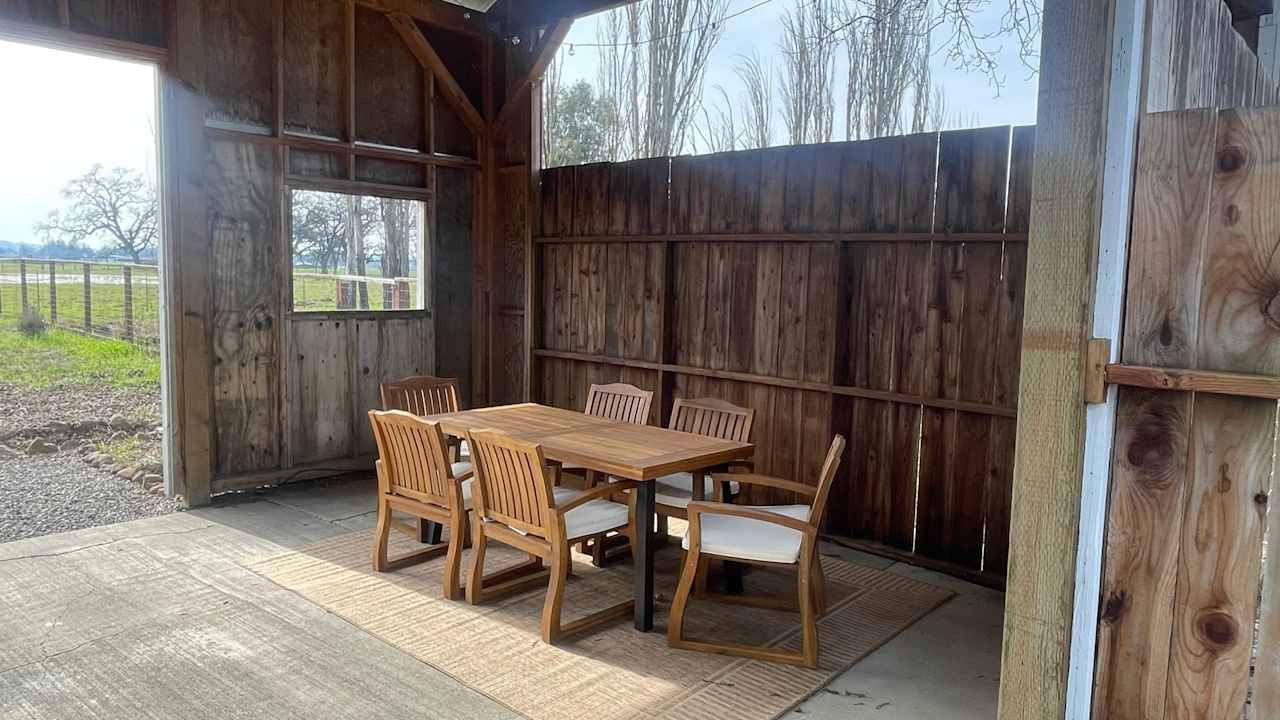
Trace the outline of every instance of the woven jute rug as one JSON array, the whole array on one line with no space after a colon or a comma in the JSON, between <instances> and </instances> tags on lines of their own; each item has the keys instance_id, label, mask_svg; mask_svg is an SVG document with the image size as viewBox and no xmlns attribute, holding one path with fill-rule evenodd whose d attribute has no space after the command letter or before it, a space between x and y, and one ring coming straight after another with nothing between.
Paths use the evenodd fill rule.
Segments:
<instances>
[{"instance_id":1,"label":"woven jute rug","mask_svg":"<svg viewBox=\"0 0 1280 720\"><path fill-rule=\"evenodd\" d=\"M539 641L539 624L546 586L477 606L442 599L440 559L386 574L375 574L370 567L372 532L356 532L296 551L248 562L250 569L319 605L528 718L536 720L604 720L636 718L761 719L777 717L825 686L829 681L947 600L952 592L904 577L824 557L830 611L819 621L820 668L816 670L672 649L666 645L665 624L680 555L677 537L657 552L658 614L654 633L639 633L625 620L552 647ZM693 600L686 618L686 636L799 649L798 614ZM564 621L628 599L632 589L631 565L626 561L600 570L578 555L564 601ZM748 592L795 593L795 574L780 570L751 568L744 579ZM490 543L485 573L524 561L527 556L497 543ZM393 532L393 552L412 548Z\"/></svg>"}]
</instances>

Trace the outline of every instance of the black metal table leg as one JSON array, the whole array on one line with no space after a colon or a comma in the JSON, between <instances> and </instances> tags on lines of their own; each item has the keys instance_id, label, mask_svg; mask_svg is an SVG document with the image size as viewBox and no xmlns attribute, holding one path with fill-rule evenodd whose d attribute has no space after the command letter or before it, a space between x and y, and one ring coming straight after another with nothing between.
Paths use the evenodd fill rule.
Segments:
<instances>
[{"instance_id":1,"label":"black metal table leg","mask_svg":"<svg viewBox=\"0 0 1280 720\"><path fill-rule=\"evenodd\" d=\"M419 542L425 544L433 545L438 544L442 541L442 525L436 522L420 518L418 522Z\"/></svg>"},{"instance_id":2,"label":"black metal table leg","mask_svg":"<svg viewBox=\"0 0 1280 720\"><path fill-rule=\"evenodd\" d=\"M637 630L647 632L653 629L655 608L654 593L654 544L653 529L655 518L655 492L654 481L639 482L636 492L636 554L639 564L634 570L634 625Z\"/></svg>"},{"instance_id":3,"label":"black metal table leg","mask_svg":"<svg viewBox=\"0 0 1280 720\"><path fill-rule=\"evenodd\" d=\"M727 594L741 594L744 590L743 582L744 564L727 560L723 562L724 570L724 589ZM727 481L721 481L721 496L727 502L732 503L731 484Z\"/></svg>"}]
</instances>

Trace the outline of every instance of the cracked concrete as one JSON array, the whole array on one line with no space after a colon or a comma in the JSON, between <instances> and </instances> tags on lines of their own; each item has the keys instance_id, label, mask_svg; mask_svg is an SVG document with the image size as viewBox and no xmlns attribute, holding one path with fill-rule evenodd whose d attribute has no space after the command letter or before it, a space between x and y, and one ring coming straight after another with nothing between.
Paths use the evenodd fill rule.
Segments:
<instances>
[{"instance_id":1,"label":"cracked concrete","mask_svg":"<svg viewBox=\"0 0 1280 720\"><path fill-rule=\"evenodd\" d=\"M303 484L223 500L214 508L0 544L0 718L67 718L512 718L513 712L292 593L244 569L244 560L298 548L375 524L373 485L368 481ZM847 559L950 587L960 595L885 645L792 712L791 717L854 720L861 718L991 718L995 713L999 666L1002 595L949 578L841 548L823 548Z\"/></svg>"}]
</instances>

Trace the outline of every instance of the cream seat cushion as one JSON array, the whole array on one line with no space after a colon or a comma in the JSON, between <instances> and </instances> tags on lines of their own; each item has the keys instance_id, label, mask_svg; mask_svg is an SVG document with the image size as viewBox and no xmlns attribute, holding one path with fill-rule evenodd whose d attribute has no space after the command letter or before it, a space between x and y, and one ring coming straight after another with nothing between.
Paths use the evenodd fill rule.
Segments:
<instances>
[{"instance_id":1,"label":"cream seat cushion","mask_svg":"<svg viewBox=\"0 0 1280 720\"><path fill-rule=\"evenodd\" d=\"M473 475L462 481L461 486L464 503L464 508L468 510L472 509L472 491L474 480ZM472 465L468 462L457 462L451 464L452 475L456 478L461 477L463 474L472 473Z\"/></svg>"},{"instance_id":2,"label":"cream seat cushion","mask_svg":"<svg viewBox=\"0 0 1280 720\"><path fill-rule=\"evenodd\" d=\"M767 522L741 517L704 513L701 517L701 552L727 557L776 563L792 564L798 561L803 535L800 531ZM780 506L752 506L757 509L776 513L804 521L809 517L810 509L809 505L784 505ZM690 533L686 532L682 547L688 551Z\"/></svg>"},{"instance_id":3,"label":"cream seat cushion","mask_svg":"<svg viewBox=\"0 0 1280 720\"><path fill-rule=\"evenodd\" d=\"M693 498L693 475L688 472L681 472L657 478L655 482L656 500L657 504L685 508ZM704 478L704 498L710 500L715 497L714 488L715 482L708 473ZM738 482L730 481L730 492L736 495L741 487Z\"/></svg>"},{"instance_id":4,"label":"cream seat cushion","mask_svg":"<svg viewBox=\"0 0 1280 720\"><path fill-rule=\"evenodd\" d=\"M600 534L629 525L629 508L625 505L601 499L595 499L571 510L565 516L565 528L568 541ZM564 487L553 487L553 502L558 505L568 502L586 492ZM527 532L514 528L518 532L527 536Z\"/></svg>"}]
</instances>

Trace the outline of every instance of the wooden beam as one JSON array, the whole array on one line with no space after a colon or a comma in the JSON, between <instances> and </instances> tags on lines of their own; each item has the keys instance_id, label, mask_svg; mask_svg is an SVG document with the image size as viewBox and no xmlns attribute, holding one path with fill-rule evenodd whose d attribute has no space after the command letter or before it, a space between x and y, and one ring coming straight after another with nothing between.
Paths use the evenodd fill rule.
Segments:
<instances>
[{"instance_id":1,"label":"wooden beam","mask_svg":"<svg viewBox=\"0 0 1280 720\"><path fill-rule=\"evenodd\" d=\"M82 33L69 30L28 23L5 20L0 20L0 40L14 41L53 49L66 50L118 60L129 60L164 65L170 55L165 48Z\"/></svg>"},{"instance_id":2,"label":"wooden beam","mask_svg":"<svg viewBox=\"0 0 1280 720\"><path fill-rule=\"evenodd\" d=\"M1109 364L1105 370L1106 382L1110 384L1153 389L1200 392L1275 400L1280 400L1280 377L1275 376L1218 372L1190 369L1178 369L1116 364Z\"/></svg>"},{"instance_id":3,"label":"wooden beam","mask_svg":"<svg viewBox=\"0 0 1280 720\"><path fill-rule=\"evenodd\" d=\"M1028 237L1027 233L894 233L853 231L845 232L752 233L637 234L621 235L539 236L534 238L534 243L566 243L570 244L593 243L632 243L677 242L717 243L790 242L826 243L837 242L888 243L1025 243Z\"/></svg>"},{"instance_id":4,"label":"wooden beam","mask_svg":"<svg viewBox=\"0 0 1280 720\"><path fill-rule=\"evenodd\" d=\"M495 123L497 129L503 128L510 121L512 112L519 102L520 97L529 91L531 85L542 78L548 66L554 58L563 41L571 29L573 22L572 18L560 18L544 37L542 45L536 51L534 60L528 72L508 92Z\"/></svg>"},{"instance_id":5,"label":"wooden beam","mask_svg":"<svg viewBox=\"0 0 1280 720\"><path fill-rule=\"evenodd\" d=\"M437 53L423 34L412 17L403 13L389 13L387 17L421 65L432 73L437 81L437 90L459 113L465 125L480 140L486 137L486 125L483 118Z\"/></svg>"},{"instance_id":6,"label":"wooden beam","mask_svg":"<svg viewBox=\"0 0 1280 720\"><path fill-rule=\"evenodd\" d=\"M510 26L513 28L524 29L549 25L561 18L576 18L632 4L638 0L542 0L542 2L514 4Z\"/></svg>"},{"instance_id":7,"label":"wooden beam","mask_svg":"<svg viewBox=\"0 0 1280 720\"><path fill-rule=\"evenodd\" d=\"M1086 425L1083 379L1087 340L1092 334L1093 283L1100 230L1112 57L1113 0L1048 0L1044 6L1034 186L1032 196L1019 406L1029 410L1018 415L999 711L999 720L1023 720L1066 717Z\"/></svg>"},{"instance_id":8,"label":"wooden beam","mask_svg":"<svg viewBox=\"0 0 1280 720\"><path fill-rule=\"evenodd\" d=\"M360 5L386 13L401 13L428 24L473 36L484 35L485 14L471 11L461 7L433 0L354 0Z\"/></svg>"}]
</instances>

